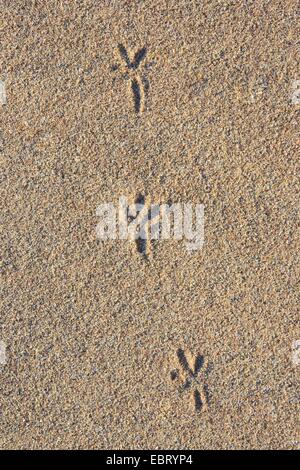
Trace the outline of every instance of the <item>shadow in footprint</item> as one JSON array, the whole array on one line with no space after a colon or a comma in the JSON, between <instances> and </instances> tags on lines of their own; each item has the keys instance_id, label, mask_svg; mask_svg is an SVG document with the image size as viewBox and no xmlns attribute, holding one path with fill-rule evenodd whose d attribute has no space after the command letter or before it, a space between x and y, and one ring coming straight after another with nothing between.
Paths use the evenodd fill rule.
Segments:
<instances>
[{"instance_id":1,"label":"shadow in footprint","mask_svg":"<svg viewBox=\"0 0 300 470\"><path fill-rule=\"evenodd\" d=\"M134 103L134 107L135 111L137 114L140 112L141 106L141 95L140 86L137 80L135 79L133 79L131 83L132 92L133 92Z\"/></svg>"}]
</instances>

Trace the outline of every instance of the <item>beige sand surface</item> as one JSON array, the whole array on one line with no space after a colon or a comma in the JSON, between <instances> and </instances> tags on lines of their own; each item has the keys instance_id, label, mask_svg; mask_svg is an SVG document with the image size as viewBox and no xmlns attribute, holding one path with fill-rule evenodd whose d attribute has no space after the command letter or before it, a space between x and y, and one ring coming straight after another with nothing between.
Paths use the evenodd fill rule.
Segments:
<instances>
[{"instance_id":1,"label":"beige sand surface","mask_svg":"<svg viewBox=\"0 0 300 470\"><path fill-rule=\"evenodd\" d=\"M299 187L299 107L294 82L299 79L300 37L299 2L292 0L252 1L186 0L108 1L0 0L0 79L5 85L0 105L1 207L1 339L6 348L0 368L1 449L256 449L296 449L299 445L299 358L296 341L300 340L299 321L299 246L298 217ZM171 240L154 243L147 261L138 253L136 244L125 240L98 241L96 207L103 202L117 202L121 194L133 201L140 193L153 202L179 201L205 204L205 246L189 256L182 241ZM137 68L127 66L119 45L123 45L132 61L139 50L146 48ZM187 376L185 360L198 378L182 391ZM140 109L133 100L132 81L141 87ZM195 394L203 402L195 408Z\"/></svg>"}]
</instances>

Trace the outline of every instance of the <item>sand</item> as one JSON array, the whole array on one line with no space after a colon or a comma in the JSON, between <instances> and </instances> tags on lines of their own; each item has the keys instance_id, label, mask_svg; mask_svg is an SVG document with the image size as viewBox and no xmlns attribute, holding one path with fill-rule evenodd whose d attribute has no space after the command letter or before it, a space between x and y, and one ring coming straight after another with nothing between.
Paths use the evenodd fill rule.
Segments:
<instances>
[{"instance_id":1,"label":"sand","mask_svg":"<svg viewBox=\"0 0 300 470\"><path fill-rule=\"evenodd\" d=\"M299 198L299 64L299 3L291 0L223 1L212 0L83 1L1 0L0 99L1 213L1 354L0 369L1 449L299 449L299 262L298 202ZM122 195L133 201L141 195L148 201L205 204L205 242L202 249L187 254L183 240L161 240L150 245L147 259L140 254L136 243L125 240L98 240L96 208L107 201L116 204Z\"/></svg>"}]
</instances>

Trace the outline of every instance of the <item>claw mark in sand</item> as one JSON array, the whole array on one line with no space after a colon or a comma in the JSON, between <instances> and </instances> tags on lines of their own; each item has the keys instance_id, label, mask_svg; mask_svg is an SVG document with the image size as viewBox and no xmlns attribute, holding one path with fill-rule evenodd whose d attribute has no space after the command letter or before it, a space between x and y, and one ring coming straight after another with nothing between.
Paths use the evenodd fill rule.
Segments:
<instances>
[{"instance_id":1,"label":"claw mark in sand","mask_svg":"<svg viewBox=\"0 0 300 470\"><path fill-rule=\"evenodd\" d=\"M125 47L121 44L119 44L118 47L119 52L124 64L126 72L125 77L128 78L129 76L131 83L131 88L133 99L134 109L136 114L140 114L144 110L145 106L145 97L149 88L149 84L147 80L138 73L141 67L140 66L146 55L147 51L146 47L140 48L134 55L133 60L130 59L127 51Z\"/></svg>"},{"instance_id":2,"label":"claw mark in sand","mask_svg":"<svg viewBox=\"0 0 300 470\"><path fill-rule=\"evenodd\" d=\"M132 90L134 99L134 104L135 112L138 113L140 112L141 104L141 99L140 86L137 80L135 79L133 79L131 83Z\"/></svg>"},{"instance_id":3,"label":"claw mark in sand","mask_svg":"<svg viewBox=\"0 0 300 470\"><path fill-rule=\"evenodd\" d=\"M204 380L199 378L200 373L203 369L204 365L204 357L200 355L193 356L188 352L185 353L180 347L177 351L177 357L181 371L178 369L171 370L170 377L173 382L180 380L181 382L178 388L179 394L183 393L187 390L192 390L192 393L195 411L199 412L207 408L208 401L207 396L207 389L204 383Z\"/></svg>"}]
</instances>

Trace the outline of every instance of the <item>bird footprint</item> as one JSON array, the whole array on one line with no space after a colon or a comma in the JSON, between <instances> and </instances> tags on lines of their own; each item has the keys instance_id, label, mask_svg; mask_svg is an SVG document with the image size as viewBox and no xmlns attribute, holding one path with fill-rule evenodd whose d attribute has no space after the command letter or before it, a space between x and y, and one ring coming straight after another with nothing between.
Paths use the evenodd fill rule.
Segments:
<instances>
[{"instance_id":1,"label":"bird footprint","mask_svg":"<svg viewBox=\"0 0 300 470\"><path fill-rule=\"evenodd\" d=\"M145 108L145 97L149 88L149 84L146 78L140 73L141 65L146 56L147 51L146 47L139 49L134 55L131 61L129 54L126 49L122 44L118 44L118 49L124 65L126 70L126 77L131 79L131 88L135 113L138 114Z\"/></svg>"},{"instance_id":2,"label":"bird footprint","mask_svg":"<svg viewBox=\"0 0 300 470\"><path fill-rule=\"evenodd\" d=\"M204 367L204 358L201 354L194 357L191 353L187 352L180 348L177 351L177 357L180 368L175 369L171 371L170 376L172 381L179 381L181 382L178 388L179 393L182 393L188 390L192 390L194 405L195 410L198 412L207 407L207 399L206 388L199 376Z\"/></svg>"}]
</instances>

